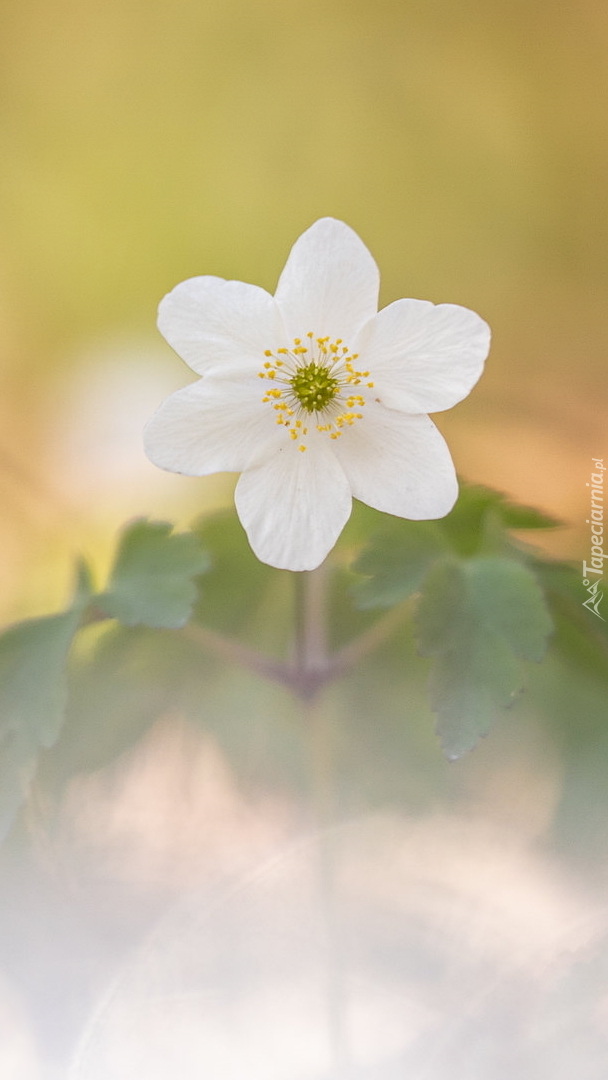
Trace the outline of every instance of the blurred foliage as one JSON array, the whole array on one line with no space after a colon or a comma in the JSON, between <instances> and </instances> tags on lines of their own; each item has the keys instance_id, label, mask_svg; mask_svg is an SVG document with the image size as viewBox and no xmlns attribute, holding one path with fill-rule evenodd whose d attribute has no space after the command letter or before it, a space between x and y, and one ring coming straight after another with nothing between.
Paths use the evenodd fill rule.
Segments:
<instances>
[{"instance_id":1,"label":"blurred foliage","mask_svg":"<svg viewBox=\"0 0 608 1080\"><path fill-rule=\"evenodd\" d=\"M486 488L462 483L458 500L450 514L437 521L415 522L390 517L382 528L374 533L373 545L366 547L355 563L354 570L365 578L354 589L355 600L362 607L389 606L409 596L418 589L427 571L439 556L452 552L464 558L483 551L487 554L505 546L508 530L554 529L560 522L532 508L510 504L504 495ZM510 554L514 551L513 544L507 543Z\"/></svg>"},{"instance_id":2,"label":"blurred foliage","mask_svg":"<svg viewBox=\"0 0 608 1080\"><path fill-rule=\"evenodd\" d=\"M217 738L243 783L301 792L308 782L302 711L295 653L293 575L264 565L254 557L234 512L200 521L191 533L173 533L167 523L137 521L123 532L108 587L95 596L84 570L76 599L66 613L16 625L0 636L0 660L4 673L1 701L6 735L19 752L4 758L7 825L27 792L41 750L37 782L54 802L71 776L107 766L130 747L165 713L184 716ZM339 746L338 787L344 783L349 803L349 761L356 775L376 761L360 791L390 802L397 788L403 796L402 771L411 743L425 730L425 776L434 772L429 702L438 715L437 731L447 758L454 759L469 751L508 708L548 716L558 732L577 713L577 699L586 678L606 687L608 642L604 622L584 610L575 570L548 560L510 535L512 527L548 528L552 521L491 491L463 485L457 507L441 522L406 522L359 506L322 573L326 610L316 614L327 622L329 686L321 692L331 739ZM555 622L556 633L547 662L553 672L551 680L536 679L522 660L541 662ZM64 669L71 641L80 626L79 641L68 666L70 690L67 711ZM589 707L584 689L588 723L594 722L600 698ZM522 706L523 686L531 687ZM563 666L556 680L555 662ZM572 680L564 698L563 683Z\"/></svg>"},{"instance_id":3,"label":"blurred foliage","mask_svg":"<svg viewBox=\"0 0 608 1080\"><path fill-rule=\"evenodd\" d=\"M94 595L84 568L75 598L64 613L18 624L0 635L0 706L4 735L1 782L3 831L9 834L0 854L5 890L2 949L35 1002L45 1042L60 1059L89 1006L93 981L85 963L67 974L62 1008L63 1033L45 1016L48 996L70 957L52 927L79 925L85 895L94 894L96 924L88 929L101 951L115 956L123 932L142 933L156 909L158 890L115 879L104 850L135 851L122 812L121 774L137 778L150 741L159 730L198 735L181 750L200 744L217 748L244 805L280 807L297 808L306 821L319 823L319 753L330 771L331 805L322 812L337 821L381 811L436 818L449 843L450 820L472 811L485 816L484 783L507 802L509 819L529 837L537 837L537 787L542 808L549 767L559 764L559 790L543 835L553 848L603 874L608 806L607 625L582 608L580 577L573 568L552 562L511 536L506 522L547 525L496 495L462 486L460 505L445 519L422 576L417 527L359 505L318 580L325 586L329 663L362 641L369 647L355 652L313 702L302 700L268 670L254 670L252 654L288 671L295 653L293 574L271 569L255 560L234 512L198 522L192 532L172 534L166 523L136 522L120 538L109 587ZM184 791L160 828L172 852L197 798L204 811L193 826L203 852L221 830L222 805L215 809L213 779L185 771L186 788L196 777L197 791ZM159 790L150 785L143 803L136 801L137 830L163 792L165 763L161 748ZM115 594L120 600L115 613L150 625L125 625L103 614ZM539 660L549 626L548 607L556 628L543 661ZM192 585L196 594L191 620L176 627L190 602ZM439 711L438 731L450 763L436 743L432 705ZM470 754L463 753L493 725L492 733ZM115 889L125 897L125 911L116 911ZM469 512L481 540L472 545ZM416 574L408 569L407 550L410 545ZM165 875L157 888L171 890ZM40 948L47 961L40 973Z\"/></svg>"},{"instance_id":4,"label":"blurred foliage","mask_svg":"<svg viewBox=\"0 0 608 1080\"><path fill-rule=\"evenodd\" d=\"M188 621L197 593L192 579L208 568L208 560L193 534L172 534L172 527L169 523L136 521L127 528L123 534L107 589L96 601L101 613L128 626L140 625L175 628L182 626Z\"/></svg>"},{"instance_id":5,"label":"blurred foliage","mask_svg":"<svg viewBox=\"0 0 608 1080\"><path fill-rule=\"evenodd\" d=\"M194 611L194 618L205 625L210 625L226 633L238 634L257 641L263 632L259 614L268 593L274 583L279 594L286 598L291 611L288 582L291 575L286 571L278 571L259 561L252 552L245 533L234 511L227 511L208 517L203 517L194 527L204 549L211 553L211 572L207 574ZM277 634L285 635L284 617L279 619L280 612L273 604L272 622L277 624Z\"/></svg>"},{"instance_id":6,"label":"blurred foliage","mask_svg":"<svg viewBox=\"0 0 608 1080\"><path fill-rule=\"evenodd\" d=\"M15 813L28 794L30 783L36 770L40 749L51 747L58 737L63 725L67 698L67 689L64 668L72 643L91 596L91 584L87 568L82 566L79 571L76 594L70 608L63 613L26 621L9 628L0 638L0 840L10 830Z\"/></svg>"},{"instance_id":7,"label":"blurred foliage","mask_svg":"<svg viewBox=\"0 0 608 1080\"><path fill-rule=\"evenodd\" d=\"M481 736L486 734L495 718L497 706L507 707L524 685L518 659L542 660L552 624L545 607L541 591L532 573L516 562L494 557L476 557L463 564L447 561L437 565L425 580L417 620L419 647L422 654L436 658L430 685L431 701L439 715L438 730L447 757L456 758L473 747Z\"/></svg>"}]
</instances>

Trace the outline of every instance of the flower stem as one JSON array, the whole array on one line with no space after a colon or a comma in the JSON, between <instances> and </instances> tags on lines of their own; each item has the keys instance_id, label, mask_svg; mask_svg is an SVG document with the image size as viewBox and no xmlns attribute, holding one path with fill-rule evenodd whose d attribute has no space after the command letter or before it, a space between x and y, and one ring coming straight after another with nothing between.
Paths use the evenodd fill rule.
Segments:
<instances>
[{"instance_id":1,"label":"flower stem","mask_svg":"<svg viewBox=\"0 0 608 1080\"><path fill-rule=\"evenodd\" d=\"M328 651L326 629L325 594L325 567L311 572L302 572L295 575L295 640L293 662L287 662L264 655L253 647L196 623L190 623L179 631L183 637L197 644L220 658L289 688L293 694L303 700L312 700L323 686L338 679L381 645L393 632L402 621L409 606L409 601L405 601L387 612L368 628L332 654ZM108 618L102 613L89 615L82 623Z\"/></svg>"},{"instance_id":2,"label":"flower stem","mask_svg":"<svg viewBox=\"0 0 608 1080\"><path fill-rule=\"evenodd\" d=\"M403 620L411 602L406 600L385 612L377 621L334 653L329 660L328 680L335 679L352 668L386 641Z\"/></svg>"},{"instance_id":3,"label":"flower stem","mask_svg":"<svg viewBox=\"0 0 608 1080\"><path fill-rule=\"evenodd\" d=\"M313 698L326 678L329 662L327 650L326 617L326 568L323 564L317 570L297 573L295 577L295 653L293 671L293 688L298 695L305 700Z\"/></svg>"},{"instance_id":4,"label":"flower stem","mask_svg":"<svg viewBox=\"0 0 608 1080\"><path fill-rule=\"evenodd\" d=\"M272 681L279 682L291 688L292 682L291 671L283 661L266 656L254 648L233 638L230 638L197 623L189 623L179 631L181 636L206 649L221 659L226 660Z\"/></svg>"}]
</instances>

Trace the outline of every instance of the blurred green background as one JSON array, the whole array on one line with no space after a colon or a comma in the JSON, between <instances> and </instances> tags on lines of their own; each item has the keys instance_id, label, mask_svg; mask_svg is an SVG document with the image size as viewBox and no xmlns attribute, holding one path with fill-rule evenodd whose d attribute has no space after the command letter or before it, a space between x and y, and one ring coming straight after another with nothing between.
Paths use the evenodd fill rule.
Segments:
<instances>
[{"instance_id":1,"label":"blurred green background","mask_svg":"<svg viewBox=\"0 0 608 1080\"><path fill-rule=\"evenodd\" d=\"M4 3L0 49L2 167L0 171L1 521L0 615L11 617L47 609L63 598L73 553L82 547L102 565L121 521L136 514L171 515L185 522L207 505L230 503L231 479L189 480L162 475L144 460L140 428L164 395L191 377L154 330L156 303L177 281L202 272L251 281L273 289L291 243L316 217L333 214L356 228L382 269L382 304L404 295L460 303L478 310L493 326L494 345L486 375L469 400L438 420L464 477L498 487L561 516L571 525L548 542L557 553L583 558L589 457L608 453L602 419L608 322L604 287L608 224L605 200L607 179L608 11L602 2L465 0L323 0L177 0L173 3L23 0L18 6Z\"/></svg>"}]
</instances>

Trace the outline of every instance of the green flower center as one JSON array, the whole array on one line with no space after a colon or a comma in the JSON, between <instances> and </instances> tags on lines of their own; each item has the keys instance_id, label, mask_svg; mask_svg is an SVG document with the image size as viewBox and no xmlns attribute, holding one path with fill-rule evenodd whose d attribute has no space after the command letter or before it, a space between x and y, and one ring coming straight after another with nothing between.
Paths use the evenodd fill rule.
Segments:
<instances>
[{"instance_id":1,"label":"green flower center","mask_svg":"<svg viewBox=\"0 0 608 1080\"><path fill-rule=\"evenodd\" d=\"M309 434L308 424L312 421L311 434L315 431L337 440L347 428L364 418L361 409L366 405L365 390L374 387L374 381L368 381L371 372L358 370L354 366L359 354L350 352L341 338L317 337L310 331L306 334L307 344L300 338L294 338L292 348L265 349L263 368L258 374L259 378L274 384L267 388L261 400L273 408L276 424L282 426L301 453L307 450L307 444L303 441Z\"/></svg>"},{"instance_id":2,"label":"green flower center","mask_svg":"<svg viewBox=\"0 0 608 1080\"><path fill-rule=\"evenodd\" d=\"M340 383L325 364L320 364L313 360L304 366L299 367L289 380L293 396L304 410L309 413L321 413L338 394L340 389Z\"/></svg>"}]
</instances>

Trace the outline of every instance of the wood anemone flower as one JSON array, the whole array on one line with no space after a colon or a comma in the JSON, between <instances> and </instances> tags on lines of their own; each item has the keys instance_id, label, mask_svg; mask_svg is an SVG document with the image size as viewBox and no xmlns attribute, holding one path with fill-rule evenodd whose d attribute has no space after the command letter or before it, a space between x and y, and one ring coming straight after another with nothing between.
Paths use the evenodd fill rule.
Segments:
<instances>
[{"instance_id":1,"label":"wood anemone flower","mask_svg":"<svg viewBox=\"0 0 608 1080\"><path fill-rule=\"evenodd\" d=\"M170 396L147 424L144 437L146 453L153 463L170 471L199 476L226 471L241 473L235 492L236 509L257 558L273 566L298 571L315 569L332 549L351 513L352 496L383 512L410 519L436 519L450 512L458 493L454 466L444 439L427 413L448 409L464 398L480 377L490 344L490 328L477 314L460 306L403 298L378 311L379 271L370 253L354 231L340 221L325 217L314 224L295 242L273 296L257 286L205 276L189 279L172 290L160 303L158 325L169 344L201 378Z\"/></svg>"}]
</instances>

